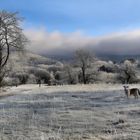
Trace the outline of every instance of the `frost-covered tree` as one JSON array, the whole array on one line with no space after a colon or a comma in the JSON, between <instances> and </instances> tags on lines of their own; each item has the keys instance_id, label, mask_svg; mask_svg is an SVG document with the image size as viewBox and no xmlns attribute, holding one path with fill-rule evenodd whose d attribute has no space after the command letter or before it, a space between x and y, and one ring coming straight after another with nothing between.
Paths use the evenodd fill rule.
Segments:
<instances>
[{"instance_id":1,"label":"frost-covered tree","mask_svg":"<svg viewBox=\"0 0 140 140\"><path fill-rule=\"evenodd\" d=\"M76 69L73 68L72 64L65 64L64 69L64 73L65 73L68 84L74 84L78 83L78 74L76 70Z\"/></svg>"},{"instance_id":2,"label":"frost-covered tree","mask_svg":"<svg viewBox=\"0 0 140 140\"><path fill-rule=\"evenodd\" d=\"M132 61L125 60L127 61L123 61L125 62L121 64L119 70L119 74L118 78L122 83L126 83L126 84L130 83L137 82L138 78L137 77L137 64L130 62Z\"/></svg>"},{"instance_id":3,"label":"frost-covered tree","mask_svg":"<svg viewBox=\"0 0 140 140\"><path fill-rule=\"evenodd\" d=\"M27 40L23 33L21 28L20 27L21 17L20 19L17 13L13 13L4 11L0 11L0 85L2 81L5 74L3 68L4 70L5 65L6 65L9 58L9 57L11 50L23 50L24 46L27 41Z\"/></svg>"},{"instance_id":4,"label":"frost-covered tree","mask_svg":"<svg viewBox=\"0 0 140 140\"><path fill-rule=\"evenodd\" d=\"M91 65L92 61L94 60L92 55L88 50L80 49L75 52L75 56L77 61L78 66L80 67L81 71L82 80L84 84L87 84L88 80L87 82L86 74L87 70Z\"/></svg>"}]
</instances>

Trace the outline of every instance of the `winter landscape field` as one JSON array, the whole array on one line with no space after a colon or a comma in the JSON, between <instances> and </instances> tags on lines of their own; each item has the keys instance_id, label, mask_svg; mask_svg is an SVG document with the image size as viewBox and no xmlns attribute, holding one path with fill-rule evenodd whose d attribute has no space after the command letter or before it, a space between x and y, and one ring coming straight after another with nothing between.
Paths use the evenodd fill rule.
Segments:
<instances>
[{"instance_id":1,"label":"winter landscape field","mask_svg":"<svg viewBox=\"0 0 140 140\"><path fill-rule=\"evenodd\" d=\"M49 86L43 85L39 88L37 84L33 85L24 85L16 87L9 87L1 89L0 108L0 139L3 140L114 140L138 140L140 136L140 109L139 111L140 103L140 99L134 99L134 96L127 99L124 93L122 85L120 84L112 85L114 84L102 84L80 85ZM140 85L129 85L132 87L136 87L140 88Z\"/></svg>"},{"instance_id":2,"label":"winter landscape field","mask_svg":"<svg viewBox=\"0 0 140 140\"><path fill-rule=\"evenodd\" d=\"M140 0L87 0L31 0L1 0L0 3L0 140L140 140L140 19Z\"/></svg>"}]
</instances>

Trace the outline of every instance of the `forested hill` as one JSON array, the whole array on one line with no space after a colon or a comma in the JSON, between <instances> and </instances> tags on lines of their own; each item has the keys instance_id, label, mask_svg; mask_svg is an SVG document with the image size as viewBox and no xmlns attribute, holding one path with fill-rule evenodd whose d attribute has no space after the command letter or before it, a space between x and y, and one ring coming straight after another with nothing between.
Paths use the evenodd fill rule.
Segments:
<instances>
[{"instance_id":1,"label":"forested hill","mask_svg":"<svg viewBox=\"0 0 140 140\"><path fill-rule=\"evenodd\" d=\"M140 55L113 55L107 54L109 55L104 55L98 54L97 57L103 60L109 61L108 60L114 61L118 63L124 60L129 59L133 59L140 60Z\"/></svg>"}]
</instances>

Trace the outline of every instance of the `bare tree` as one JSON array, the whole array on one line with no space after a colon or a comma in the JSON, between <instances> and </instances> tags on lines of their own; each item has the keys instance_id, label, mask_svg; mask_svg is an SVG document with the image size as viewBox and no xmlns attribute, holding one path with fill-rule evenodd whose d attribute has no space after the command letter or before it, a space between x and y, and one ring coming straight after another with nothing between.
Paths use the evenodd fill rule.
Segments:
<instances>
[{"instance_id":1,"label":"bare tree","mask_svg":"<svg viewBox=\"0 0 140 140\"><path fill-rule=\"evenodd\" d=\"M77 61L78 66L80 67L82 76L82 80L84 84L87 84L88 81L86 77L86 73L87 69L91 66L91 61L92 63L93 57L92 55L88 50L80 49L75 52L75 56Z\"/></svg>"},{"instance_id":2,"label":"bare tree","mask_svg":"<svg viewBox=\"0 0 140 140\"><path fill-rule=\"evenodd\" d=\"M21 18L19 18L17 13L12 13L4 11L0 11L0 85L2 81L5 74L3 68L4 70L5 65L6 65L9 58L9 57L11 50L23 50L24 46L27 41L27 40L23 33L21 28L20 27Z\"/></svg>"}]
</instances>

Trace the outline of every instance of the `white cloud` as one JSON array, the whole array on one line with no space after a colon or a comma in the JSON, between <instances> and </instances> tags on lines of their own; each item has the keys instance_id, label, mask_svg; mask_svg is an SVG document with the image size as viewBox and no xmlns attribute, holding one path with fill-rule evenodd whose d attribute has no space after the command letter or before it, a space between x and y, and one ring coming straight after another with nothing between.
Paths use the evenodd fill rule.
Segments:
<instances>
[{"instance_id":1,"label":"white cloud","mask_svg":"<svg viewBox=\"0 0 140 140\"><path fill-rule=\"evenodd\" d=\"M128 32L124 32L114 33L109 35L98 37L89 37L78 31L68 34L64 34L58 31L50 32L52 33L47 32L44 28L39 28L41 29L29 29L25 30L25 33L31 42L31 43L28 47L28 49L32 51L37 53L41 53L51 55L61 55L70 54L77 49L81 48L85 48L93 50L95 53L116 54L140 54L140 30L137 30Z\"/></svg>"}]
</instances>

